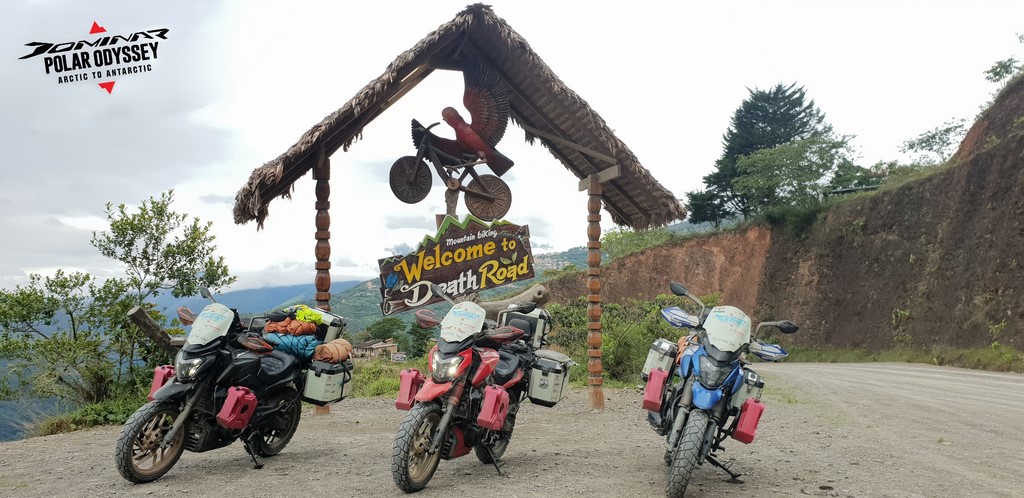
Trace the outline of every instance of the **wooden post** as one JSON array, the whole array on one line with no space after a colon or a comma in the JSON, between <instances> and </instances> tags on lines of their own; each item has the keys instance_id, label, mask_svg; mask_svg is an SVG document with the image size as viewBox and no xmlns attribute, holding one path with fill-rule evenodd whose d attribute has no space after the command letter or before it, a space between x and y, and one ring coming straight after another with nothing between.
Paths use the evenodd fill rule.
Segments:
<instances>
[{"instance_id":1,"label":"wooden post","mask_svg":"<svg viewBox=\"0 0 1024 498\"><path fill-rule=\"evenodd\" d=\"M604 410L605 400L602 387L603 381L601 319L602 312L601 303L601 241L600 211L602 206L602 183L618 177L621 170L617 165L585 178L579 184L579 189L588 191L587 243L588 253L587 287L588 293L587 324L589 405L591 409Z\"/></svg>"},{"instance_id":2,"label":"wooden post","mask_svg":"<svg viewBox=\"0 0 1024 498\"><path fill-rule=\"evenodd\" d=\"M316 290L315 299L319 308L330 312L330 288L331 280L329 270L331 266L330 258L331 254L330 240L330 204L329 200L330 192L330 159L326 155L325 150L321 147L320 156L317 164L313 170L313 178L316 182L315 191L316 195L315 240L316 274L314 283Z\"/></svg>"},{"instance_id":3,"label":"wooden post","mask_svg":"<svg viewBox=\"0 0 1024 498\"><path fill-rule=\"evenodd\" d=\"M315 191L316 195L315 240L316 273L314 283L316 291L315 298L317 307L326 311L330 311L330 290L331 280L330 273L331 263L330 230L330 204L329 200L330 192L330 159L327 155L325 149L321 146L318 162L313 169L313 178L316 182ZM330 405L315 407L315 414L330 414Z\"/></svg>"},{"instance_id":4,"label":"wooden post","mask_svg":"<svg viewBox=\"0 0 1024 498\"><path fill-rule=\"evenodd\" d=\"M185 340L179 336L172 338L166 333L159 324L155 322L143 308L135 306L127 314L131 321L137 325L142 332L153 340L157 346L166 352L171 356L175 356Z\"/></svg>"},{"instance_id":5,"label":"wooden post","mask_svg":"<svg viewBox=\"0 0 1024 498\"><path fill-rule=\"evenodd\" d=\"M605 405L602 386L603 382L601 320L601 296L600 265L601 261L600 244L601 231L600 222L601 217L600 213L602 188L596 175L591 175L588 190L588 225L587 229L588 243L587 297L588 305L587 311L588 319L587 329L588 357L588 365L589 405L592 409L603 410Z\"/></svg>"}]
</instances>

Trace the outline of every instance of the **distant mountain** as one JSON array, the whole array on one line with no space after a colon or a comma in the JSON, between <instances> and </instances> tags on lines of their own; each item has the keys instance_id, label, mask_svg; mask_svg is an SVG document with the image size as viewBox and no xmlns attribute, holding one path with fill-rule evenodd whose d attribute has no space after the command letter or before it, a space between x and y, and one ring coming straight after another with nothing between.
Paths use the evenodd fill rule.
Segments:
<instances>
[{"instance_id":1,"label":"distant mountain","mask_svg":"<svg viewBox=\"0 0 1024 498\"><path fill-rule=\"evenodd\" d=\"M217 301L229 307L238 309L240 313L245 314L262 313L280 307L296 304L310 304L314 302L316 290L313 283L296 285L268 287L225 292L214 296ZM157 308L173 313L179 306L186 306L197 312L210 302L199 296L179 299L167 294L161 294L155 301ZM333 295L347 290L359 284L358 280L332 282L330 290Z\"/></svg>"}]
</instances>

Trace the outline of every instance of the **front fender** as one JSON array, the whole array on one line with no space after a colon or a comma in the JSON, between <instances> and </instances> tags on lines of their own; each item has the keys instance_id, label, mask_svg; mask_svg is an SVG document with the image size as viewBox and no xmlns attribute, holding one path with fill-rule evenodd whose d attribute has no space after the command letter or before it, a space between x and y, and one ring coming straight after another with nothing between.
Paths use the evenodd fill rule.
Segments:
<instances>
[{"instance_id":1,"label":"front fender","mask_svg":"<svg viewBox=\"0 0 1024 498\"><path fill-rule=\"evenodd\" d=\"M428 377L417 392L414 399L418 402L423 402L432 401L448 392L454 384L452 382L442 383L437 383Z\"/></svg>"},{"instance_id":2,"label":"front fender","mask_svg":"<svg viewBox=\"0 0 1024 498\"><path fill-rule=\"evenodd\" d=\"M152 394L152 401L158 401L171 400L177 398L182 398L188 395L193 389L196 384L194 383L181 383L176 379L172 379Z\"/></svg>"},{"instance_id":3,"label":"front fender","mask_svg":"<svg viewBox=\"0 0 1024 498\"><path fill-rule=\"evenodd\" d=\"M699 383L701 382L693 382L693 403L695 406L704 410L710 411L722 397L723 393L721 389L708 389Z\"/></svg>"}]
</instances>

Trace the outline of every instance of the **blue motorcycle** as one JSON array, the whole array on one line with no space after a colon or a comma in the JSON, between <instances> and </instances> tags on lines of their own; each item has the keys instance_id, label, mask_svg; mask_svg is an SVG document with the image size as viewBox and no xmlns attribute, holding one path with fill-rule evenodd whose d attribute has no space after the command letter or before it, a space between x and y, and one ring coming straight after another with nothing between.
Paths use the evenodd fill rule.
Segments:
<instances>
[{"instance_id":1,"label":"blue motorcycle","mask_svg":"<svg viewBox=\"0 0 1024 498\"><path fill-rule=\"evenodd\" d=\"M642 372L646 384L643 402L651 426L661 436L666 436L667 442L664 459L669 468L666 495L672 497L683 497L694 468L706 461L728 473L732 482L737 482L740 475L718 460L716 452L723 451L722 444L729 437L747 444L753 441L764 406L760 399L764 383L761 377L747 366L746 353L753 354L765 361L779 361L788 355L780 346L757 341L756 336L762 327L773 327L785 334L795 333L799 327L787 320L758 323L752 338L750 318L739 309L731 306L717 306L710 310L680 282L670 282L670 289L674 294L692 300L701 307L700 314L695 316L677 307L662 309L662 315L672 326L690 329L694 332L678 342L659 339L652 345Z\"/></svg>"}]
</instances>

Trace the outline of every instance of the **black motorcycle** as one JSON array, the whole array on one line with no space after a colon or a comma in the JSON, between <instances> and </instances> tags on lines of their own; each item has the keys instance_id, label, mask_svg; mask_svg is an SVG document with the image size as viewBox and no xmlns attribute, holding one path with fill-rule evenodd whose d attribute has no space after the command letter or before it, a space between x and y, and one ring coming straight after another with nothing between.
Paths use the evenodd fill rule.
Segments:
<instances>
[{"instance_id":1,"label":"black motorcycle","mask_svg":"<svg viewBox=\"0 0 1024 498\"><path fill-rule=\"evenodd\" d=\"M257 469L263 467L257 458L277 455L289 443L300 421L303 400L322 405L344 398L344 384L351 379L351 360L337 364L304 361L273 348L260 337L262 323L256 326L260 317L253 318L244 326L237 311L216 302L205 287L201 294L212 301L197 317L179 309L179 316L186 325L191 321L191 330L173 365L160 366L155 369L149 400L128 419L117 442L115 457L117 469L124 478L135 483L151 482L166 474L176 463L184 451L203 452L223 447L240 439ZM329 320L329 326L323 326L324 336L340 334L344 321L317 309ZM306 392L308 383L314 393Z\"/></svg>"}]
</instances>

